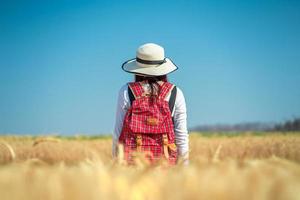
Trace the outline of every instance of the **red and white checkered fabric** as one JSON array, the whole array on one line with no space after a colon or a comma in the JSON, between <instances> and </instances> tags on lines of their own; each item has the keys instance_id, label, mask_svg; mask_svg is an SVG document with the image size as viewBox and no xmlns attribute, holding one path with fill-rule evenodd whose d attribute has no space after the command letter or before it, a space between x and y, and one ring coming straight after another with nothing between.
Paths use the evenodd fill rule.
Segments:
<instances>
[{"instance_id":1,"label":"red and white checkered fabric","mask_svg":"<svg viewBox=\"0 0 300 200\"><path fill-rule=\"evenodd\" d=\"M128 84L135 98L127 112L124 119L123 126L119 141L123 145L124 149L125 159L130 163L132 163L134 153L137 149L137 135L141 135L142 141L141 149L145 154L148 160L152 163L164 157L163 146L163 135L166 134L168 138L168 143L174 146L175 142L174 126L172 120L172 118L168 103L165 99L174 86L170 82L165 82L161 85L159 85L159 91L158 95L148 96L150 95L144 95L148 92L143 90L143 85L147 82L133 82ZM169 156L168 160L170 164L175 164L177 159L177 153L176 148L174 149L168 148L168 152ZM154 119L154 123L149 123L149 119Z\"/></svg>"}]
</instances>

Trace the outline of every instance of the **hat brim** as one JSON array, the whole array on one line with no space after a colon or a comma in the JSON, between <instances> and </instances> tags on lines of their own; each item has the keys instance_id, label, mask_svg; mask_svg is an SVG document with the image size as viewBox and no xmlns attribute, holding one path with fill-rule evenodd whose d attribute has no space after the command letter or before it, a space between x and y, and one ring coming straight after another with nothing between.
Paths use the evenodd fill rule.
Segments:
<instances>
[{"instance_id":1,"label":"hat brim","mask_svg":"<svg viewBox=\"0 0 300 200\"><path fill-rule=\"evenodd\" d=\"M138 65L136 59L132 59L127 61L122 65L122 69L127 72L136 74L140 75L153 76L159 76L166 75L177 70L178 68L172 61L171 59L167 58L166 58L164 63L157 65L150 66L146 67L142 67Z\"/></svg>"}]
</instances>

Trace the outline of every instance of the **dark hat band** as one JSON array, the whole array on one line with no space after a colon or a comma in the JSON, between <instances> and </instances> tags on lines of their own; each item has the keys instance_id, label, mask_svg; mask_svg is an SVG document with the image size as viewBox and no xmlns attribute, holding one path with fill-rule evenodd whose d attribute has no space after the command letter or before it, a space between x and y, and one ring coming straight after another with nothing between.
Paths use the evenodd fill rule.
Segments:
<instances>
[{"instance_id":1,"label":"dark hat band","mask_svg":"<svg viewBox=\"0 0 300 200\"><path fill-rule=\"evenodd\" d=\"M136 61L142 64L155 65L157 65L162 64L166 62L166 59L153 61L140 59L141 58L136 57Z\"/></svg>"}]
</instances>

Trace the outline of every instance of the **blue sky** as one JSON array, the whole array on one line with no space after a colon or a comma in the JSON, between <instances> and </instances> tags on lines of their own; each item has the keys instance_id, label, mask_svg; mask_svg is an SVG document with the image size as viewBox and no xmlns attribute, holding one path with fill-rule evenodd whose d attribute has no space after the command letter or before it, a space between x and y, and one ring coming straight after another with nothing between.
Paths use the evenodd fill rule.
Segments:
<instances>
[{"instance_id":1,"label":"blue sky","mask_svg":"<svg viewBox=\"0 0 300 200\"><path fill-rule=\"evenodd\" d=\"M187 103L189 128L200 124L233 123L251 121L276 122L292 118L300 115L300 1L174 1L169 0L161 1L111 1L9 1L0 3L0 133L30 134L49 133L71 134L84 133L89 134L110 133L113 129L118 89L125 83L132 80L132 76L120 70L121 64L127 59L135 57L136 48L143 43L152 42L165 46L166 55L178 65L179 70L170 75L169 79L183 90Z\"/></svg>"}]
</instances>

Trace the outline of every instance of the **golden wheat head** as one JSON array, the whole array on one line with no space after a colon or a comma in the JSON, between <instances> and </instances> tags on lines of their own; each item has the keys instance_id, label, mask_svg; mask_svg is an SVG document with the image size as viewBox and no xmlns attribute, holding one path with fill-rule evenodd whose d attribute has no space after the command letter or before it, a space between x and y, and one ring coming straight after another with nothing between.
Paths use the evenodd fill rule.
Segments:
<instances>
[{"instance_id":1,"label":"golden wheat head","mask_svg":"<svg viewBox=\"0 0 300 200\"><path fill-rule=\"evenodd\" d=\"M56 138L47 137L45 138L38 138L33 142L33 146L35 146L41 143L48 142L52 142L56 143L62 141L60 139Z\"/></svg>"}]
</instances>

